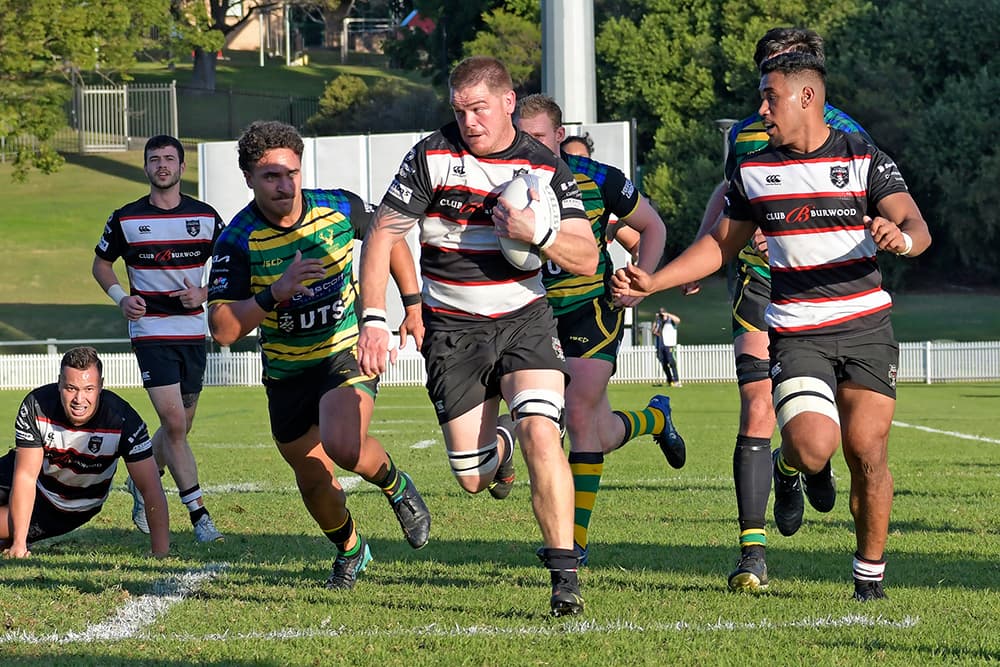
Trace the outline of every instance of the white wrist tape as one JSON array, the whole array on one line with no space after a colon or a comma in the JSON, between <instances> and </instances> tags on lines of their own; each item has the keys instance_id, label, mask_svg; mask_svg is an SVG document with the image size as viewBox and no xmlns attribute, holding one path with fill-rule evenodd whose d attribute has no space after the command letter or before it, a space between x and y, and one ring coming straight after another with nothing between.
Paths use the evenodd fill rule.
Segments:
<instances>
[{"instance_id":1,"label":"white wrist tape","mask_svg":"<svg viewBox=\"0 0 1000 667\"><path fill-rule=\"evenodd\" d=\"M120 284L116 283L108 287L107 293L110 298L118 305L120 306L122 300L124 300L128 295L121 286Z\"/></svg>"},{"instance_id":2,"label":"white wrist tape","mask_svg":"<svg viewBox=\"0 0 1000 667\"><path fill-rule=\"evenodd\" d=\"M912 249L913 243L911 236L905 232L901 232L901 235L904 241L905 245L904 249L897 254L901 256L907 256Z\"/></svg>"},{"instance_id":3,"label":"white wrist tape","mask_svg":"<svg viewBox=\"0 0 1000 667\"><path fill-rule=\"evenodd\" d=\"M374 308L365 308L362 313L361 322L361 327L370 326L382 329L386 331L390 331L387 322L387 315L386 310Z\"/></svg>"}]
</instances>

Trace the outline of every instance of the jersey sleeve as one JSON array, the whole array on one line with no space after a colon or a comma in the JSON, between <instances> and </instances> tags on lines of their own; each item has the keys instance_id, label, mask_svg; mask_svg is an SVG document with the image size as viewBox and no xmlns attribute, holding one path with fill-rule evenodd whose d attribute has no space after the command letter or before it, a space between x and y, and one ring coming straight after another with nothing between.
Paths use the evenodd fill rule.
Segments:
<instances>
[{"instance_id":1,"label":"jersey sleeve","mask_svg":"<svg viewBox=\"0 0 1000 667\"><path fill-rule=\"evenodd\" d=\"M752 213L749 201L745 193L740 171L738 169L729 183L729 188L725 196L724 215L734 220L748 221L752 220Z\"/></svg>"},{"instance_id":2,"label":"jersey sleeve","mask_svg":"<svg viewBox=\"0 0 1000 667\"><path fill-rule=\"evenodd\" d=\"M342 190L350 206L350 218L351 224L354 230L355 238L362 240L367 232L374 215L374 207L358 195L350 191Z\"/></svg>"},{"instance_id":3,"label":"jersey sleeve","mask_svg":"<svg viewBox=\"0 0 1000 667\"><path fill-rule=\"evenodd\" d=\"M126 249L126 244L119 217L119 211L115 211L109 217L106 223L101 237L95 249L95 254L106 261L113 262L123 255Z\"/></svg>"},{"instance_id":4,"label":"jersey sleeve","mask_svg":"<svg viewBox=\"0 0 1000 667\"><path fill-rule=\"evenodd\" d=\"M872 160L868 175L868 195L870 203L876 206L884 197L901 192L908 192L907 186L895 162L887 155L877 148L872 147Z\"/></svg>"},{"instance_id":5,"label":"jersey sleeve","mask_svg":"<svg viewBox=\"0 0 1000 667\"><path fill-rule=\"evenodd\" d=\"M588 220L584 203L575 177L567 164L562 160L557 160L556 168L551 180L550 184L559 202L560 210L560 216L562 220L575 219L581 219Z\"/></svg>"},{"instance_id":6,"label":"jersey sleeve","mask_svg":"<svg viewBox=\"0 0 1000 667\"><path fill-rule=\"evenodd\" d=\"M634 213L640 202L640 194L631 180L627 178L621 170L609 166L604 183L602 185L602 197L605 203L605 209L619 218L625 218Z\"/></svg>"},{"instance_id":7,"label":"jersey sleeve","mask_svg":"<svg viewBox=\"0 0 1000 667\"><path fill-rule=\"evenodd\" d=\"M243 244L237 242L236 235L231 228L226 228L214 245L211 271L209 276L208 303L241 301L250 297L250 264L248 252Z\"/></svg>"},{"instance_id":8,"label":"jersey sleeve","mask_svg":"<svg viewBox=\"0 0 1000 667\"><path fill-rule=\"evenodd\" d=\"M127 403L123 402L123 413L122 436L119 447L119 455L128 463L146 459L153 455L152 445L146 424L137 412Z\"/></svg>"},{"instance_id":9,"label":"jersey sleeve","mask_svg":"<svg viewBox=\"0 0 1000 667\"><path fill-rule=\"evenodd\" d=\"M37 424L37 419L40 409L33 393L29 393L21 403L15 421L15 447L38 448L44 445L41 434Z\"/></svg>"},{"instance_id":10,"label":"jersey sleeve","mask_svg":"<svg viewBox=\"0 0 1000 667\"><path fill-rule=\"evenodd\" d=\"M226 226L224 221L217 211L213 208L212 210L214 214L215 221L214 225L213 238L213 244L218 240Z\"/></svg>"},{"instance_id":11,"label":"jersey sleeve","mask_svg":"<svg viewBox=\"0 0 1000 667\"><path fill-rule=\"evenodd\" d=\"M411 149L404 158L394 178L382 200L382 204L402 214L414 217L422 217L431 205L436 185L432 183L426 155L426 140L423 140Z\"/></svg>"}]
</instances>

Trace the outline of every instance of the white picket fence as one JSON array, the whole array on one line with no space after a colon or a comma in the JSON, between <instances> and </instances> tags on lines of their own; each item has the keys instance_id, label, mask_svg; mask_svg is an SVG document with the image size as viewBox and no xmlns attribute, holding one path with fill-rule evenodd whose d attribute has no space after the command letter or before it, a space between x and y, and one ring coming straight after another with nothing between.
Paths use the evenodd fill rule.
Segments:
<instances>
[{"instance_id":1,"label":"white picket fence","mask_svg":"<svg viewBox=\"0 0 1000 667\"><path fill-rule=\"evenodd\" d=\"M898 381L919 383L1000 380L1000 341L990 342L936 342L902 343ZM677 346L677 359L683 382L714 382L735 381L732 345ZM57 353L0 355L0 389L30 389L57 380L61 355ZM252 386L260 383L261 365L259 354L255 352L220 352L208 354L205 384L212 386ZM653 347L640 346L623 349L619 356L617 372L611 382L655 382L664 378ZM142 381L132 353L102 353L106 387L140 387ZM382 385L424 385L425 375L422 357L414 352L402 353L397 361L382 377Z\"/></svg>"}]
</instances>

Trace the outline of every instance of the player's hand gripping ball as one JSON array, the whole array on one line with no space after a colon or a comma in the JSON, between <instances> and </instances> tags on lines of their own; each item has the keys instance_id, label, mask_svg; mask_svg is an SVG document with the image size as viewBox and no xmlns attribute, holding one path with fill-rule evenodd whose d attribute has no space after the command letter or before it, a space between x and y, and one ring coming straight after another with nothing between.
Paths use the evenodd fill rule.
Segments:
<instances>
[{"instance_id":1,"label":"player's hand gripping ball","mask_svg":"<svg viewBox=\"0 0 1000 667\"><path fill-rule=\"evenodd\" d=\"M510 264L522 270L531 271L539 269L542 264L541 249L551 244L560 225L560 204L550 185L532 174L521 174L512 179L503 189L501 196L513 205L523 209L529 206L534 211L535 226L534 236L531 243L506 237L498 237L502 253ZM531 200L529 189L538 192L539 200Z\"/></svg>"}]
</instances>

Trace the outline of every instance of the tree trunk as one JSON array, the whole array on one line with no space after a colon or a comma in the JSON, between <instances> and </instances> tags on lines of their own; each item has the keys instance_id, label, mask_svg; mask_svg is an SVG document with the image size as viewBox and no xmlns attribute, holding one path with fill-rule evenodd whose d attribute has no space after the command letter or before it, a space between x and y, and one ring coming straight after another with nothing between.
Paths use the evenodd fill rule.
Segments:
<instances>
[{"instance_id":1,"label":"tree trunk","mask_svg":"<svg viewBox=\"0 0 1000 667\"><path fill-rule=\"evenodd\" d=\"M202 89L210 91L214 91L216 87L216 76L217 52L213 51L209 52L197 47L194 51L194 57L193 74L191 84L192 88Z\"/></svg>"}]
</instances>

